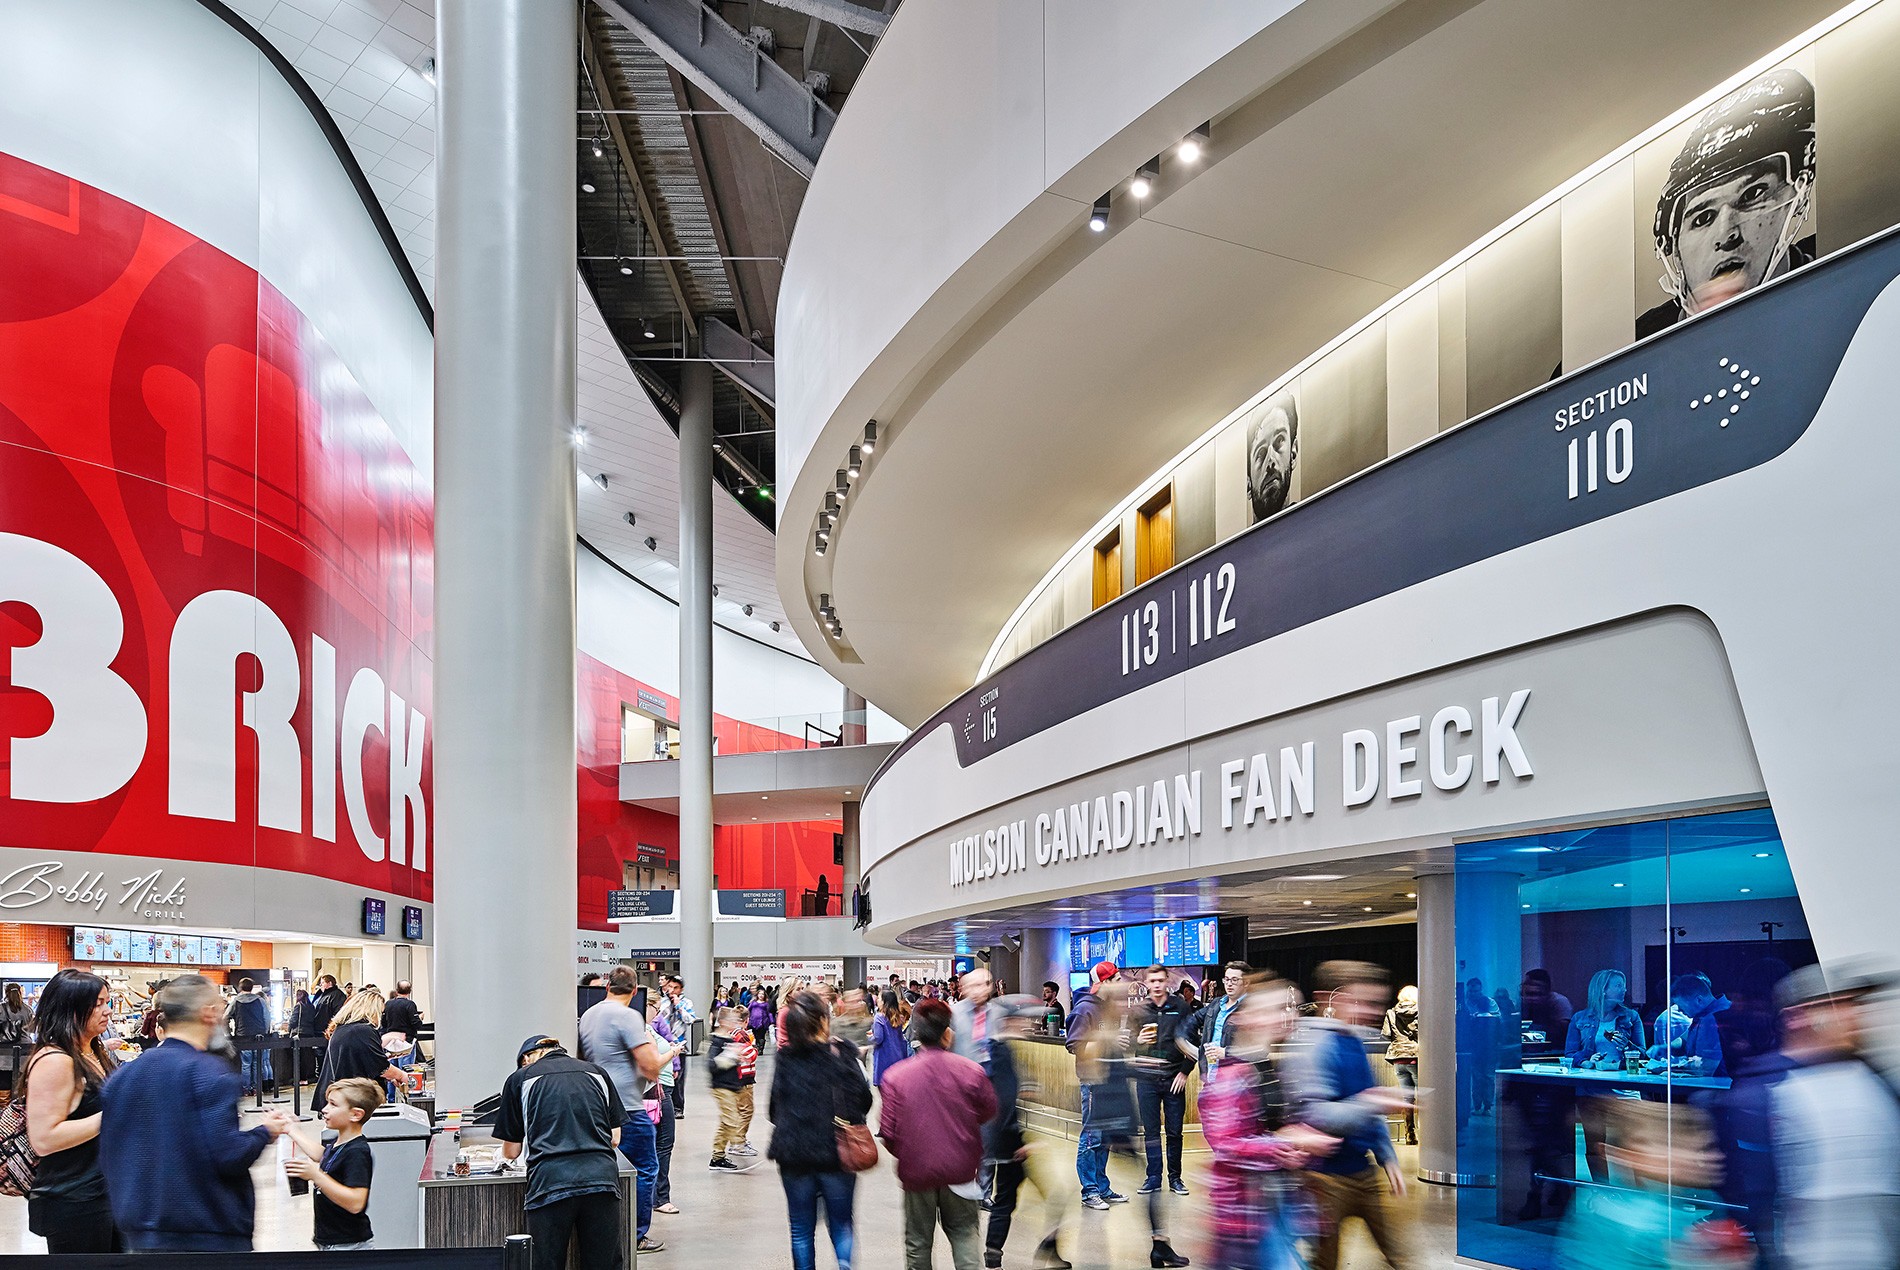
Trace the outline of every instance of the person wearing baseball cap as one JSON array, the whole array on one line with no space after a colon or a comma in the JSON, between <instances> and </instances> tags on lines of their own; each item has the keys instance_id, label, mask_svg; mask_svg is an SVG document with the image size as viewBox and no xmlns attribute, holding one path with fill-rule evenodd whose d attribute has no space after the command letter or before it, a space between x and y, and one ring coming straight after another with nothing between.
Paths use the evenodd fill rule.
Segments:
<instances>
[{"instance_id":1,"label":"person wearing baseball cap","mask_svg":"<svg viewBox=\"0 0 1900 1270\"><path fill-rule=\"evenodd\" d=\"M1079 1078L1086 1069L1095 1073L1100 1079L1081 1081L1081 1131L1078 1142L1077 1167L1084 1207L1100 1211L1112 1204L1128 1202L1126 1197L1113 1191L1107 1175L1108 1141L1103 1131L1110 1121L1125 1121L1128 1117L1126 1083L1121 1065L1115 1062L1078 1063ZM1103 1014L1104 994L1120 972L1111 961L1098 962L1091 970L1091 990L1077 993L1066 1026L1066 1046L1073 1055L1085 1051L1099 1055L1103 1049L1119 1049L1119 1039L1104 1027L1101 1036L1094 1035Z\"/></svg>"},{"instance_id":2,"label":"person wearing baseball cap","mask_svg":"<svg viewBox=\"0 0 1900 1270\"><path fill-rule=\"evenodd\" d=\"M623 1263L620 1238L617 1143L626 1112L614 1084L599 1066L571 1057L557 1038L538 1032L527 1037L518 1049L517 1068L503 1086L494 1132L507 1159L516 1159L526 1144L529 1150L525 1200L527 1232L533 1239L533 1270L565 1270L573 1244L577 1270L619 1270Z\"/></svg>"}]
</instances>

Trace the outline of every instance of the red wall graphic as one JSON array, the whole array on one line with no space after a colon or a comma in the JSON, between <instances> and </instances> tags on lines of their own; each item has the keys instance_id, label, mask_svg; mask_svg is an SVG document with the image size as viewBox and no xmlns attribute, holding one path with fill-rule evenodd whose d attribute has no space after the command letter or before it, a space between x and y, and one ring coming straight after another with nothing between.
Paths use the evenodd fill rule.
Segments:
<instances>
[{"instance_id":1,"label":"red wall graphic","mask_svg":"<svg viewBox=\"0 0 1900 1270\"><path fill-rule=\"evenodd\" d=\"M142 209L54 172L0 153L0 846L252 865L308 873L427 900L431 895L431 489L322 336L256 271Z\"/></svg>"},{"instance_id":2,"label":"red wall graphic","mask_svg":"<svg viewBox=\"0 0 1900 1270\"><path fill-rule=\"evenodd\" d=\"M665 703L667 718L678 719L679 699L632 678L584 653L578 654L579 873L577 924L584 929L607 930L607 892L624 886L626 864L636 861L662 869L678 869L679 852L678 817L622 803L618 796L622 707L638 705L643 697ZM841 829L839 821L714 827L714 874L720 888L785 888L790 915L798 916L802 891L817 888L819 875L826 875L834 897L842 881L842 869L833 864L833 834ZM720 754L775 751L803 744L801 739L715 715L714 728ZM640 859L641 846L662 848L663 858ZM838 914L838 900L832 899L831 910Z\"/></svg>"}]
</instances>

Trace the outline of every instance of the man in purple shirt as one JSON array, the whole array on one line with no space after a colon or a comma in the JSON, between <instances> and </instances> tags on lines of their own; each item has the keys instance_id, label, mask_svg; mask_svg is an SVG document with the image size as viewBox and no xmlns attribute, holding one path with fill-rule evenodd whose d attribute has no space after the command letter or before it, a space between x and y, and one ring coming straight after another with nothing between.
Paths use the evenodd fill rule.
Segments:
<instances>
[{"instance_id":1,"label":"man in purple shirt","mask_svg":"<svg viewBox=\"0 0 1900 1270\"><path fill-rule=\"evenodd\" d=\"M904 1193L907 1270L930 1270L935 1230L939 1220L950 1242L955 1270L978 1270L979 1191L976 1179L984 1154L983 1127L997 1115L997 1102L991 1082L978 1063L952 1053L952 1010L941 1001L923 1000L912 1011L919 1051L914 1057L888 1069L883 1076L879 1134L896 1159L898 1177Z\"/></svg>"}]
</instances>

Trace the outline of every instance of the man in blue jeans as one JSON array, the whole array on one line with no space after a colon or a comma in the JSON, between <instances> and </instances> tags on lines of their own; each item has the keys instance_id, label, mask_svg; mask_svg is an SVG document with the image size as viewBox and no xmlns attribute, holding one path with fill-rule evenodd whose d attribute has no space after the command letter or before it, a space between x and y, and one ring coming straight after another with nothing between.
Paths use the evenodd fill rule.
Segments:
<instances>
[{"instance_id":1,"label":"man in blue jeans","mask_svg":"<svg viewBox=\"0 0 1900 1270\"><path fill-rule=\"evenodd\" d=\"M659 1252L665 1245L648 1237L659 1169L655 1126L644 1110L646 1094L660 1073L660 1055L644 1019L631 1006L637 983L631 968L617 965L608 977L606 998L583 1013L579 1027L582 1056L604 1070L614 1085L626 1114L618 1146L636 1170L638 1252Z\"/></svg>"},{"instance_id":2,"label":"man in blue jeans","mask_svg":"<svg viewBox=\"0 0 1900 1270\"><path fill-rule=\"evenodd\" d=\"M1081 1131L1078 1142L1077 1167L1084 1207L1102 1211L1113 1203L1126 1203L1127 1198L1112 1191L1107 1174L1108 1147L1100 1128L1101 1109L1097 1107L1098 1089L1085 1081L1081 1087ZM1116 979L1119 970L1112 963L1104 961L1092 968L1092 990L1077 994L1066 1026L1066 1046L1073 1055L1079 1046L1096 1043L1103 1039L1091 1037L1099 1012L1097 993L1108 990L1105 986Z\"/></svg>"}]
</instances>

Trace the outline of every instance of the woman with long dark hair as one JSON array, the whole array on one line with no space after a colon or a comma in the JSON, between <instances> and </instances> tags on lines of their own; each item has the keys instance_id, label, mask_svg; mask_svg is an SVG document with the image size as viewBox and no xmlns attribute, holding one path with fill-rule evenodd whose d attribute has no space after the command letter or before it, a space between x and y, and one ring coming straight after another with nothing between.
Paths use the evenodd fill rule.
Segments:
<instances>
[{"instance_id":1,"label":"woman with long dark hair","mask_svg":"<svg viewBox=\"0 0 1900 1270\"><path fill-rule=\"evenodd\" d=\"M871 1094L854 1046L829 1038L829 1013L818 995L800 991L788 998L782 1017L784 1036L775 1064L768 1109L774 1128L767 1156L778 1163L788 1204L793 1270L814 1270L817 1206L822 1196L826 1223L840 1270L850 1270L853 1250L852 1217L856 1175L843 1169L837 1151L837 1122L862 1123L871 1106Z\"/></svg>"},{"instance_id":2,"label":"woman with long dark hair","mask_svg":"<svg viewBox=\"0 0 1900 1270\"><path fill-rule=\"evenodd\" d=\"M100 1089L116 1064L101 1040L109 1024L109 986L102 977L70 969L58 972L40 993L35 1025L38 1040L21 1076L26 1102L29 1144L40 1157L28 1203L28 1229L46 1239L51 1254L121 1252L99 1161L99 1137L102 1107Z\"/></svg>"},{"instance_id":3,"label":"woman with long dark hair","mask_svg":"<svg viewBox=\"0 0 1900 1270\"><path fill-rule=\"evenodd\" d=\"M910 1019L910 1009L897 992L888 989L883 993L880 1011L873 1022L873 1062L872 1085L880 1085L883 1073L898 1062L908 1058L912 1052L904 1034Z\"/></svg>"}]
</instances>

